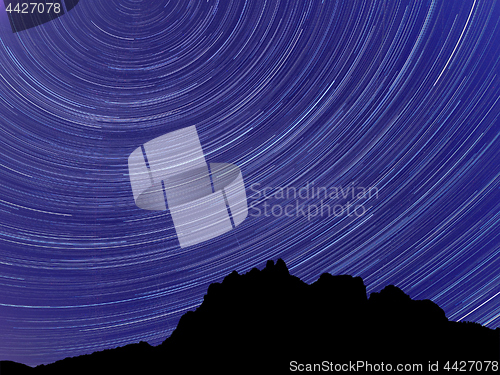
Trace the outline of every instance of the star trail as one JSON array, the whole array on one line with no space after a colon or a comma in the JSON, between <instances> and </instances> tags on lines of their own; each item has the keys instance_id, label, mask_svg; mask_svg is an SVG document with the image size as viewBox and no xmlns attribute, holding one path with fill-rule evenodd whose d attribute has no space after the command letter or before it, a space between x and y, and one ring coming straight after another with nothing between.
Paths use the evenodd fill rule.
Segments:
<instances>
[{"instance_id":1,"label":"star trail","mask_svg":"<svg viewBox=\"0 0 500 375\"><path fill-rule=\"evenodd\" d=\"M393 283L414 299L430 299L443 308L449 320L477 322L494 329L500 325L500 3L488 0L439 1L253 0L82 0L71 12L39 26L13 34L3 2L0 12L0 359L34 365L136 342L160 343L173 332L181 315L199 306L210 283L219 282L233 270L243 273L254 267L263 268L267 260L283 258L292 274L311 284L324 272L362 276L369 294ZM153 138L195 124L207 161L233 163L241 169L252 214L235 229L206 242L181 249L171 217L165 212L142 210L135 205L126 161L131 152ZM363 215L298 215L297 200L306 207L321 207L321 197L270 196L282 187L303 188L309 183L318 188L348 187L377 188L376 197L336 196L327 203L363 205ZM293 214L255 215L265 205L294 206Z\"/></svg>"}]
</instances>

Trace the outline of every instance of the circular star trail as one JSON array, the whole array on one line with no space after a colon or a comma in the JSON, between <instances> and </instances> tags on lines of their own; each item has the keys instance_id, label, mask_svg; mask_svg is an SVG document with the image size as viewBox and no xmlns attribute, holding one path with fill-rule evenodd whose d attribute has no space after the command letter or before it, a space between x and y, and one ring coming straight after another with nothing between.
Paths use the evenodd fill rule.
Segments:
<instances>
[{"instance_id":1,"label":"circular star trail","mask_svg":"<svg viewBox=\"0 0 500 375\"><path fill-rule=\"evenodd\" d=\"M246 272L255 267L262 268L267 260L283 258L292 273L310 284L324 272L362 276L369 294L393 283L415 299L431 299L443 308L449 320L478 322L494 329L500 325L499 233L500 205L500 68L500 3L484 0L444 1L226 0L191 1L83 0L72 11L49 23L13 34L4 7L0 8L0 341L0 358L33 365L141 341L156 345L170 335L182 314L199 306L210 282L220 282L230 271ZM248 218L234 230L209 241L181 250L170 215L164 212L143 211L134 204L126 159L135 148L163 134L195 124L207 161L233 163L241 168L250 208ZM328 213L328 207L358 207L357 215ZM303 188L319 194L283 195ZM357 194L368 188L372 195Z\"/></svg>"}]
</instances>

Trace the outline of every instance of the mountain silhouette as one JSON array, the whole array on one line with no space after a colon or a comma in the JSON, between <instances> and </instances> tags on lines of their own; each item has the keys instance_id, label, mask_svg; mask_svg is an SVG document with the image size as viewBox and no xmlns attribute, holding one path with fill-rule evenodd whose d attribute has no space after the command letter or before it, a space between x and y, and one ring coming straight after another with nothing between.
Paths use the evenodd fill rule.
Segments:
<instances>
[{"instance_id":1,"label":"mountain silhouette","mask_svg":"<svg viewBox=\"0 0 500 375\"><path fill-rule=\"evenodd\" d=\"M500 360L500 328L493 330L476 323L448 321L443 310L430 300L413 300L397 287L390 285L367 298L365 286L361 277L322 275L317 281L309 285L289 273L284 261L280 259L275 263L269 260L263 270L254 269L241 275L234 271L221 282L210 285L202 303L198 308L183 315L173 333L161 344L155 347L143 342L63 360L33 368L11 362L0 362L0 375L49 374L70 374L78 371L95 375L116 373L131 374L195 374L213 371L226 374L257 373L281 374L312 369L307 364L332 371L335 366L360 364L356 372L365 373L368 365L391 365L394 372L398 364L422 365L422 369L413 372L425 372L431 364L438 364L439 373L450 373L454 364L460 369L462 361L481 361L481 373L499 371L491 362ZM470 369L471 363L467 362L465 368ZM449 372L444 369L446 363L450 368Z\"/></svg>"}]
</instances>

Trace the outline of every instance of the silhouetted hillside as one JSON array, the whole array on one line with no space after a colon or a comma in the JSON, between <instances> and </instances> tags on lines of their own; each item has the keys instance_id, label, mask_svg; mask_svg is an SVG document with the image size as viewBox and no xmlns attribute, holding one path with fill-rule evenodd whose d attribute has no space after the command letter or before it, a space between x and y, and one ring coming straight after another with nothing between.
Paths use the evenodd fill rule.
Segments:
<instances>
[{"instance_id":1,"label":"silhouetted hillside","mask_svg":"<svg viewBox=\"0 0 500 375\"><path fill-rule=\"evenodd\" d=\"M20 374L70 374L76 371L93 374L198 374L212 369L220 373L241 374L251 372L279 374L301 369L298 364L317 364L325 370L336 364L347 365L362 361L374 366L392 364L394 371L398 364L421 364L425 374L429 364L439 362L440 373L455 372L442 370L448 360L451 368L455 361L498 361L500 357L500 329L492 330L475 323L463 323L449 322L442 309L429 300L415 301L399 289L391 285L367 298L365 285L360 277L323 275L310 286L290 274L284 262L280 258L276 263L269 261L263 270L254 269L243 275L233 272L220 283L211 284L202 304L193 312L188 312L182 316L176 329L161 345L154 347L142 342L120 348L67 359L33 369L19 368L13 371L14 363L2 364L0 375ZM483 374L486 367L485 362L481 364ZM490 373L495 368L489 363ZM357 368L359 374L364 368Z\"/></svg>"}]
</instances>

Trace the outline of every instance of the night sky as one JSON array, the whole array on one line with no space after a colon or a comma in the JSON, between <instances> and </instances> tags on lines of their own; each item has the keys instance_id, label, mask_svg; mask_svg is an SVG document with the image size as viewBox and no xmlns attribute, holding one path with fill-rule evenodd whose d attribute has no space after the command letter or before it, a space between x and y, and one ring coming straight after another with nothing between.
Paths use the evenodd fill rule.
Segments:
<instances>
[{"instance_id":1,"label":"night sky","mask_svg":"<svg viewBox=\"0 0 500 375\"><path fill-rule=\"evenodd\" d=\"M145 340L155 346L171 334L182 314L199 306L210 283L219 282L233 270L243 273L254 267L262 269L268 259L284 259L292 274L311 284L323 273L361 275L370 294L392 283L415 299L430 299L438 304L452 321L475 321L493 329L500 325L500 2L489 0L440 1L234 0L81 0L77 7L52 22L14 34L1 1L0 10L0 359L34 365ZM250 208L248 218L234 230L206 242L181 249L168 212L142 210L134 204L126 160L137 147L163 134L195 124L207 161L237 164L242 172ZM273 195L283 187L311 187L348 192L334 197ZM324 204L357 207L356 214L318 214L322 199ZM356 196L364 188L378 193Z\"/></svg>"}]
</instances>

